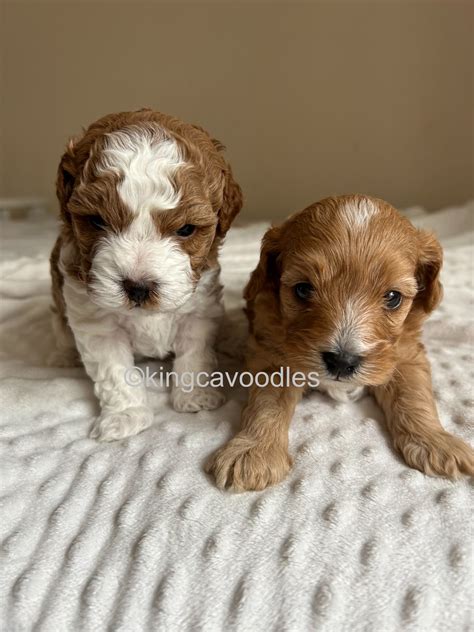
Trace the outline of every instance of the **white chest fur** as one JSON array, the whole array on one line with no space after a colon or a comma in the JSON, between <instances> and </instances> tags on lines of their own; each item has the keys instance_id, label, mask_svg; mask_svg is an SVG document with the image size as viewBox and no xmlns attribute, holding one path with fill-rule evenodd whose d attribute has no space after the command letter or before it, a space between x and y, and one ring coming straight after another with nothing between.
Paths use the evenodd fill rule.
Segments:
<instances>
[{"instance_id":1,"label":"white chest fur","mask_svg":"<svg viewBox=\"0 0 474 632\"><path fill-rule=\"evenodd\" d=\"M173 343L177 335L180 323L183 318L175 314L133 314L119 318L119 325L127 332L133 351L136 356L151 357L162 359L166 358L173 350Z\"/></svg>"},{"instance_id":2,"label":"white chest fur","mask_svg":"<svg viewBox=\"0 0 474 632\"><path fill-rule=\"evenodd\" d=\"M333 399L341 402L356 401L363 397L367 392L365 386L354 386L349 383L332 381L326 381L322 380L317 389L326 393Z\"/></svg>"}]
</instances>

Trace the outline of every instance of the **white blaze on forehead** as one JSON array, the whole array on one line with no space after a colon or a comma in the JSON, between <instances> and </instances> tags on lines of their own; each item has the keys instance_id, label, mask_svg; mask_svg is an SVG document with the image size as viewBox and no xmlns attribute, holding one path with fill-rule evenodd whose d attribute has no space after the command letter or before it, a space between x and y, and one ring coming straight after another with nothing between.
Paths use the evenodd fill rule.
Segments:
<instances>
[{"instance_id":1,"label":"white blaze on forehead","mask_svg":"<svg viewBox=\"0 0 474 632\"><path fill-rule=\"evenodd\" d=\"M130 211L137 214L147 213L152 210L164 210L176 208L180 201L180 192L175 188L174 177L178 169L185 164L178 145L175 140L169 137L158 126L151 129L143 129L137 126L132 127L109 134L98 171L112 171L122 177L117 189L121 199Z\"/></svg>"},{"instance_id":2,"label":"white blaze on forehead","mask_svg":"<svg viewBox=\"0 0 474 632\"><path fill-rule=\"evenodd\" d=\"M134 216L129 225L120 233L109 234L99 241L92 264L90 286L95 303L104 308L115 309L128 308L122 281L126 279L138 282L151 281L157 284L160 311L171 311L183 305L194 291L193 275L189 256L172 237L160 235L150 212L176 208L180 201L180 192L176 190L174 182L177 170L185 165L178 144L157 126L145 128L132 126L107 135L107 142L97 169L98 174L111 171L119 176L117 187L120 198Z\"/></svg>"},{"instance_id":3,"label":"white blaze on forehead","mask_svg":"<svg viewBox=\"0 0 474 632\"><path fill-rule=\"evenodd\" d=\"M361 227L368 223L378 212L378 206L370 198L362 198L357 201L346 202L342 208L341 211L342 216L351 227Z\"/></svg>"}]
</instances>

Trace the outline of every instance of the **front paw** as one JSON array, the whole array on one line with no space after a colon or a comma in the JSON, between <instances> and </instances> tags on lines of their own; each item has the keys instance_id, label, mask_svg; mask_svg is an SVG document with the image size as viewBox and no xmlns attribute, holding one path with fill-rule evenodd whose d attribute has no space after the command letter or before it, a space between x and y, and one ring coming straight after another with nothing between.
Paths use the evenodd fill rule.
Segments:
<instances>
[{"instance_id":1,"label":"front paw","mask_svg":"<svg viewBox=\"0 0 474 632\"><path fill-rule=\"evenodd\" d=\"M171 396L172 405L175 410L179 412L197 412L201 410L213 410L218 408L223 405L225 401L225 397L223 393L211 387L195 387L190 391L184 391L178 388L173 390Z\"/></svg>"},{"instance_id":2,"label":"front paw","mask_svg":"<svg viewBox=\"0 0 474 632\"><path fill-rule=\"evenodd\" d=\"M286 477L292 465L292 461L286 449L277 444L268 445L260 443L242 432L236 436L209 458L205 466L206 472L214 476L217 486L222 489L228 488L238 492L243 491L262 490L269 486L279 483Z\"/></svg>"},{"instance_id":3,"label":"front paw","mask_svg":"<svg viewBox=\"0 0 474 632\"><path fill-rule=\"evenodd\" d=\"M151 425L153 421L153 412L149 409L145 407L131 407L119 412L111 412L101 415L94 423L90 431L89 436L100 441L112 441L135 435L139 433Z\"/></svg>"},{"instance_id":4,"label":"front paw","mask_svg":"<svg viewBox=\"0 0 474 632\"><path fill-rule=\"evenodd\" d=\"M457 437L443 431L426 435L422 437L410 435L397 442L407 464L431 476L442 476L455 479L463 474L474 475L474 452L470 446Z\"/></svg>"}]
</instances>

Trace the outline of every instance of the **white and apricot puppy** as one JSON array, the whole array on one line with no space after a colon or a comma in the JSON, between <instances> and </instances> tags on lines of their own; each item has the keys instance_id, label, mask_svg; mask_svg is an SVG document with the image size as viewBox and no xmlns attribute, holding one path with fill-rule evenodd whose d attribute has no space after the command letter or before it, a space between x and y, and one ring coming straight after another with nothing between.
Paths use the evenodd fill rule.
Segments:
<instances>
[{"instance_id":1,"label":"white and apricot puppy","mask_svg":"<svg viewBox=\"0 0 474 632\"><path fill-rule=\"evenodd\" d=\"M57 346L52 363L69 364L78 355L94 384L102 412L92 427L91 436L101 440L113 440L136 434L152 424L153 414L147 403L145 385L127 385L126 370L132 368L135 356L163 358L174 355L174 371L179 375L185 372L212 372L217 364L213 346L223 310L219 278L218 247L242 205L241 191L221 153L223 146L200 128L151 110L107 115L91 125L80 138L70 142L60 162L56 189L61 211L61 231L51 256L54 306L53 315ZM170 394L175 410L189 412L216 408L223 403L223 395L212 387L184 390L175 383Z\"/></svg>"}]
</instances>

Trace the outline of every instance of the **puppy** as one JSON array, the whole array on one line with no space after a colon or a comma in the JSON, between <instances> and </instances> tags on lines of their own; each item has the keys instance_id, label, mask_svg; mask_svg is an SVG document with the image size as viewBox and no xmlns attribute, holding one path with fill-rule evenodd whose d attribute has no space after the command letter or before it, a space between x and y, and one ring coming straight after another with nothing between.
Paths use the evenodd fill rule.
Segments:
<instances>
[{"instance_id":1,"label":"puppy","mask_svg":"<svg viewBox=\"0 0 474 632\"><path fill-rule=\"evenodd\" d=\"M442 249L432 234L416 229L387 202L369 197L353 195L325 199L290 217L282 226L271 228L264 236L259 263L245 290L250 328L248 367L254 373L261 371L270 373L282 366L290 368L292 373L318 371L321 388L336 400L358 399L367 388L383 409L393 443L408 465L428 474L453 477L474 472L473 452L468 445L442 428L437 413L432 390L429 364L421 340L421 329L424 321L441 300L442 292L439 276L442 263ZM218 486L242 490L259 490L283 480L292 464L288 451L288 429L296 405L303 393L304 387L291 384L285 388L251 387L248 403L243 412L240 433L210 459L206 469L215 476Z\"/></svg>"},{"instance_id":2,"label":"puppy","mask_svg":"<svg viewBox=\"0 0 474 632\"><path fill-rule=\"evenodd\" d=\"M165 358L174 353L174 370L178 376L186 372L212 372L217 364L213 347L219 320L223 312L219 279L218 247L242 205L241 191L221 153L223 146L202 129L161 113L147 109L108 115L92 124L81 137L70 142L60 162L57 180L57 192L61 214L61 231L51 256L54 306L53 321L58 348L51 363L71 364L78 352L86 371L94 382L95 393L100 402L101 412L89 435L100 440L114 440L136 434L152 424L153 414L147 403L145 385L127 385L126 370L133 368L134 356ZM223 403L223 394L210 387L183 390L176 379L171 392L172 403L176 411L192 412L217 408Z\"/></svg>"}]
</instances>

